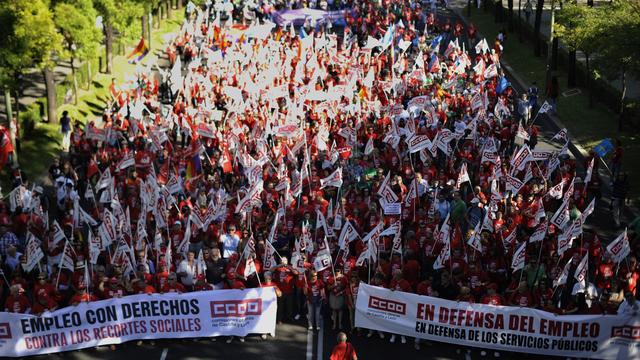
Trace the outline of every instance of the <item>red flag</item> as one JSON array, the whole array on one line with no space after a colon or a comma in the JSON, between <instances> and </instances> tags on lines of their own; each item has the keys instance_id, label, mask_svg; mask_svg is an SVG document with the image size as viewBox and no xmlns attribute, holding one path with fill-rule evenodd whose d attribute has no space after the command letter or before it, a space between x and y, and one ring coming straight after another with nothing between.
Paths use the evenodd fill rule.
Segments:
<instances>
[{"instance_id":1,"label":"red flag","mask_svg":"<svg viewBox=\"0 0 640 360\"><path fill-rule=\"evenodd\" d=\"M231 157L229 153L228 146L227 142L226 141L222 143L223 151L221 162L220 166L221 165L224 173L231 173L233 169L231 161Z\"/></svg>"}]
</instances>

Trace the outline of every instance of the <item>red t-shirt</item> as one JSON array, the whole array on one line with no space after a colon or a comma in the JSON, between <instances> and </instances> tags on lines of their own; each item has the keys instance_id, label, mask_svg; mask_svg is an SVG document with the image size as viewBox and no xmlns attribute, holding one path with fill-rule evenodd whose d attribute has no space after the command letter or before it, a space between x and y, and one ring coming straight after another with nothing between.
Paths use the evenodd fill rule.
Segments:
<instances>
[{"instance_id":1,"label":"red t-shirt","mask_svg":"<svg viewBox=\"0 0 640 360\"><path fill-rule=\"evenodd\" d=\"M354 347L348 342L338 344L334 347L330 356L330 360L352 360L357 358L357 356Z\"/></svg>"},{"instance_id":2,"label":"red t-shirt","mask_svg":"<svg viewBox=\"0 0 640 360\"><path fill-rule=\"evenodd\" d=\"M294 286L295 282L295 277L292 270L286 267L279 267L274 270L274 274L273 278L276 283L281 291L285 294L289 294L293 293Z\"/></svg>"},{"instance_id":3,"label":"red t-shirt","mask_svg":"<svg viewBox=\"0 0 640 360\"><path fill-rule=\"evenodd\" d=\"M26 296L22 295L14 296L10 295L7 299L5 303L5 309L7 312L18 313L25 313L28 308L29 310L30 305L28 300Z\"/></svg>"},{"instance_id":4,"label":"red t-shirt","mask_svg":"<svg viewBox=\"0 0 640 360\"><path fill-rule=\"evenodd\" d=\"M176 282L173 286L171 284L167 283L164 285L162 289L162 293L182 293L186 292L186 290L184 286L180 283Z\"/></svg>"}]
</instances>

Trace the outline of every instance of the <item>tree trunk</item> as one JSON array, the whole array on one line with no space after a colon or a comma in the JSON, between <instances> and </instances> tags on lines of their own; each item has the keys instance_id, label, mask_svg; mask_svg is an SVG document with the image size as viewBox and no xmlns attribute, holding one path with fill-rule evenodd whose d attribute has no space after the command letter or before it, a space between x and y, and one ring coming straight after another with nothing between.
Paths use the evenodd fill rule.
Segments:
<instances>
[{"instance_id":1,"label":"tree trunk","mask_svg":"<svg viewBox=\"0 0 640 360\"><path fill-rule=\"evenodd\" d=\"M586 63L586 88L589 94L589 108L593 107L593 91L591 90L590 69L590 57L588 53L585 53Z\"/></svg>"},{"instance_id":2,"label":"tree trunk","mask_svg":"<svg viewBox=\"0 0 640 360\"><path fill-rule=\"evenodd\" d=\"M575 87L576 85L576 51L574 50L569 52L568 73L568 87Z\"/></svg>"},{"instance_id":3,"label":"tree trunk","mask_svg":"<svg viewBox=\"0 0 640 360\"><path fill-rule=\"evenodd\" d=\"M17 121L19 120L20 110L20 102L19 104L20 97L20 93L19 89L16 89L14 92L16 108L15 110L16 110L14 118L18 120ZM15 146L15 143L14 144Z\"/></svg>"},{"instance_id":4,"label":"tree trunk","mask_svg":"<svg viewBox=\"0 0 640 360\"><path fill-rule=\"evenodd\" d=\"M627 87L626 80L626 72L627 71L623 70L621 76L622 92L620 102L620 111L619 118L618 131L622 131L623 129L623 121L625 106L625 100Z\"/></svg>"},{"instance_id":5,"label":"tree trunk","mask_svg":"<svg viewBox=\"0 0 640 360\"><path fill-rule=\"evenodd\" d=\"M4 90L5 104L7 120L7 124L9 124L13 116L12 107L11 96L11 92L9 88L5 86Z\"/></svg>"},{"instance_id":6,"label":"tree trunk","mask_svg":"<svg viewBox=\"0 0 640 360\"><path fill-rule=\"evenodd\" d=\"M156 23L156 29L160 28L160 24L162 19L163 19L163 7L160 3L157 9L157 16L158 20Z\"/></svg>"},{"instance_id":7,"label":"tree trunk","mask_svg":"<svg viewBox=\"0 0 640 360\"><path fill-rule=\"evenodd\" d=\"M182 8L182 0L176 0L176 9L179 10Z\"/></svg>"},{"instance_id":8,"label":"tree trunk","mask_svg":"<svg viewBox=\"0 0 640 360\"><path fill-rule=\"evenodd\" d=\"M514 1L512 0L508 0L508 27L510 32L512 32L514 28L513 22L513 15L514 11L513 9Z\"/></svg>"},{"instance_id":9,"label":"tree trunk","mask_svg":"<svg viewBox=\"0 0 640 360\"><path fill-rule=\"evenodd\" d=\"M147 35L149 30L148 27L149 23L148 18L148 14L145 10L145 13L143 14L141 19L142 23L142 32L141 36L146 39L148 39Z\"/></svg>"},{"instance_id":10,"label":"tree trunk","mask_svg":"<svg viewBox=\"0 0 640 360\"><path fill-rule=\"evenodd\" d=\"M105 72L107 74L111 74L112 70L113 58L113 27L111 23L107 21L104 28L105 36L106 63L106 67Z\"/></svg>"},{"instance_id":11,"label":"tree trunk","mask_svg":"<svg viewBox=\"0 0 640 360\"><path fill-rule=\"evenodd\" d=\"M594 5L594 1L592 0L587 0L587 4L589 7L593 7Z\"/></svg>"},{"instance_id":12,"label":"tree trunk","mask_svg":"<svg viewBox=\"0 0 640 360\"><path fill-rule=\"evenodd\" d=\"M90 90L92 83L92 74L91 59L87 59L86 63L87 65L87 73L88 77L87 84L87 90Z\"/></svg>"},{"instance_id":13,"label":"tree trunk","mask_svg":"<svg viewBox=\"0 0 640 360\"><path fill-rule=\"evenodd\" d=\"M557 36L554 36L553 39L552 43L551 64L551 69L555 71L558 67L558 56L559 40Z\"/></svg>"},{"instance_id":14,"label":"tree trunk","mask_svg":"<svg viewBox=\"0 0 640 360\"><path fill-rule=\"evenodd\" d=\"M71 57L70 66L71 66L73 83L74 97L74 105L78 105L78 86L76 69L74 63L74 57Z\"/></svg>"},{"instance_id":15,"label":"tree trunk","mask_svg":"<svg viewBox=\"0 0 640 360\"><path fill-rule=\"evenodd\" d=\"M165 0L164 6L166 6L166 18L170 20L172 17L172 9L171 0L167 0L166 2Z\"/></svg>"},{"instance_id":16,"label":"tree trunk","mask_svg":"<svg viewBox=\"0 0 640 360\"><path fill-rule=\"evenodd\" d=\"M57 112L57 101L54 75L52 69L49 67L45 67L43 71L45 79L45 84L47 96L47 117L49 123L58 123Z\"/></svg>"},{"instance_id":17,"label":"tree trunk","mask_svg":"<svg viewBox=\"0 0 640 360\"><path fill-rule=\"evenodd\" d=\"M535 56L541 56L542 52L542 42L540 32L542 16L542 13L544 5L544 0L537 0L536 15L535 14L534 33L535 45L534 52Z\"/></svg>"},{"instance_id":18,"label":"tree trunk","mask_svg":"<svg viewBox=\"0 0 640 360\"><path fill-rule=\"evenodd\" d=\"M14 163L18 164L18 151L16 135L19 121L20 109L20 102L19 104L20 97L20 93L19 88L15 90L16 114L14 118L16 122L12 125L16 128L12 128L11 124L14 120L10 119L9 128L10 140L14 149L13 154L13 159ZM18 87L20 86L18 83Z\"/></svg>"}]
</instances>

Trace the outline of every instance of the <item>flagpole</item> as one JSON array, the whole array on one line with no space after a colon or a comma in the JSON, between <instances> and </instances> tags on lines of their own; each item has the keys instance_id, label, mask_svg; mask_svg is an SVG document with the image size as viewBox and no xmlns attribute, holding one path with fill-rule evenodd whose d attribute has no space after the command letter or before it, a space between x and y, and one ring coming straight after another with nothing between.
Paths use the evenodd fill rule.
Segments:
<instances>
[{"instance_id":1,"label":"flagpole","mask_svg":"<svg viewBox=\"0 0 640 360\"><path fill-rule=\"evenodd\" d=\"M59 270L56 281L56 287L55 285L56 290L58 290L59 284L60 275L62 270L62 266L64 262L64 258L66 251L66 249L68 245L68 241L65 241L65 245L63 250L61 260L59 264Z\"/></svg>"}]
</instances>

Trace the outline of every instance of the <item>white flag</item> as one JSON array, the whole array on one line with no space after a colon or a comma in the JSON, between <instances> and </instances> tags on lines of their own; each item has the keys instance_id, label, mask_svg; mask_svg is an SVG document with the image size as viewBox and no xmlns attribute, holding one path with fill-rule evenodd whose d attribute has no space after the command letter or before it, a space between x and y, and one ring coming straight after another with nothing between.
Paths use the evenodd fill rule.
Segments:
<instances>
[{"instance_id":1,"label":"white flag","mask_svg":"<svg viewBox=\"0 0 640 360\"><path fill-rule=\"evenodd\" d=\"M370 137L365 147L364 154L367 155L371 154L373 152L374 148L374 146L373 137Z\"/></svg>"},{"instance_id":2,"label":"white flag","mask_svg":"<svg viewBox=\"0 0 640 360\"><path fill-rule=\"evenodd\" d=\"M556 199L560 199L562 196L565 180L563 180L558 184L549 189L547 195L552 197Z\"/></svg>"},{"instance_id":3,"label":"white flag","mask_svg":"<svg viewBox=\"0 0 640 360\"><path fill-rule=\"evenodd\" d=\"M566 128L563 128L550 139L553 140L561 140L565 142L568 142L569 140L567 130Z\"/></svg>"},{"instance_id":4,"label":"white flag","mask_svg":"<svg viewBox=\"0 0 640 360\"><path fill-rule=\"evenodd\" d=\"M622 233L612 242L607 246L607 251L612 257L614 261L618 264L628 256L630 252L630 247L627 235L627 229L625 229L623 233Z\"/></svg>"},{"instance_id":5,"label":"white flag","mask_svg":"<svg viewBox=\"0 0 640 360\"><path fill-rule=\"evenodd\" d=\"M330 255L326 252L322 252L317 255L313 261L314 269L319 272L331 266L331 264L332 260Z\"/></svg>"},{"instance_id":6,"label":"white flag","mask_svg":"<svg viewBox=\"0 0 640 360\"><path fill-rule=\"evenodd\" d=\"M546 100L542 105L540 109L539 108L539 113L545 113L551 110L552 108L552 107Z\"/></svg>"},{"instance_id":7,"label":"white flag","mask_svg":"<svg viewBox=\"0 0 640 360\"><path fill-rule=\"evenodd\" d=\"M476 225L470 238L468 239L467 244L474 249L479 252L482 253L481 235L481 222L478 222Z\"/></svg>"},{"instance_id":8,"label":"white flag","mask_svg":"<svg viewBox=\"0 0 640 360\"><path fill-rule=\"evenodd\" d=\"M67 269L73 272L75 270L75 266L73 258L73 249L67 240L66 242L65 240L65 247L64 247L62 256L60 260L59 267L59 269Z\"/></svg>"},{"instance_id":9,"label":"white flag","mask_svg":"<svg viewBox=\"0 0 640 360\"><path fill-rule=\"evenodd\" d=\"M594 166L595 158L592 158L590 162L589 163L584 180L585 188L587 185L590 181L591 180Z\"/></svg>"},{"instance_id":10,"label":"white flag","mask_svg":"<svg viewBox=\"0 0 640 360\"><path fill-rule=\"evenodd\" d=\"M23 264L23 269L27 272L32 271L35 266L39 263L42 258L44 258L44 254L41 248L40 242L31 232L27 232L27 238L26 257L27 261L26 264Z\"/></svg>"},{"instance_id":11,"label":"white flag","mask_svg":"<svg viewBox=\"0 0 640 360\"><path fill-rule=\"evenodd\" d=\"M527 243L525 240L515 252L513 256L511 267L514 273L516 271L524 268L525 261L526 247Z\"/></svg>"},{"instance_id":12,"label":"white flag","mask_svg":"<svg viewBox=\"0 0 640 360\"><path fill-rule=\"evenodd\" d=\"M554 288L560 285L564 285L567 282L570 269L573 258L570 258L568 262L565 265L561 273L560 274L559 273L557 278L553 280L553 286Z\"/></svg>"},{"instance_id":13,"label":"white flag","mask_svg":"<svg viewBox=\"0 0 640 360\"><path fill-rule=\"evenodd\" d=\"M580 282L584 283L587 275L588 267L588 259L589 255L590 254L586 253L581 261L578 265L575 272L574 276L577 281Z\"/></svg>"},{"instance_id":14,"label":"white flag","mask_svg":"<svg viewBox=\"0 0 640 360\"><path fill-rule=\"evenodd\" d=\"M451 252L450 251L450 244L448 240L449 239L447 239L440 253L434 262L433 267L434 270L440 269L445 267L445 263L450 259Z\"/></svg>"},{"instance_id":15,"label":"white flag","mask_svg":"<svg viewBox=\"0 0 640 360\"><path fill-rule=\"evenodd\" d=\"M548 229L548 225L547 221L544 221L537 226L536 229L529 239L529 242L533 243L534 242L542 241L544 238L546 234Z\"/></svg>"},{"instance_id":16,"label":"white flag","mask_svg":"<svg viewBox=\"0 0 640 360\"><path fill-rule=\"evenodd\" d=\"M460 185L464 182L471 182L470 179L467 169L467 167L466 163L463 163L456 183L456 188L460 190Z\"/></svg>"},{"instance_id":17,"label":"white flag","mask_svg":"<svg viewBox=\"0 0 640 360\"><path fill-rule=\"evenodd\" d=\"M263 267L266 271L270 270L277 265L274 254L276 253L275 249L271 243L267 242L266 244L265 242L265 250L263 262Z\"/></svg>"},{"instance_id":18,"label":"white flag","mask_svg":"<svg viewBox=\"0 0 640 360\"><path fill-rule=\"evenodd\" d=\"M342 177L342 168L339 168L332 173L332 174L325 178L320 180L321 185L320 189L322 189L329 186L336 187L338 188L341 187L343 182Z\"/></svg>"},{"instance_id":19,"label":"white flag","mask_svg":"<svg viewBox=\"0 0 640 360\"><path fill-rule=\"evenodd\" d=\"M340 234L339 241L339 245L340 249L348 248L348 244L353 241L357 239L359 235L357 231L353 225L347 220L342 229Z\"/></svg>"}]
</instances>

